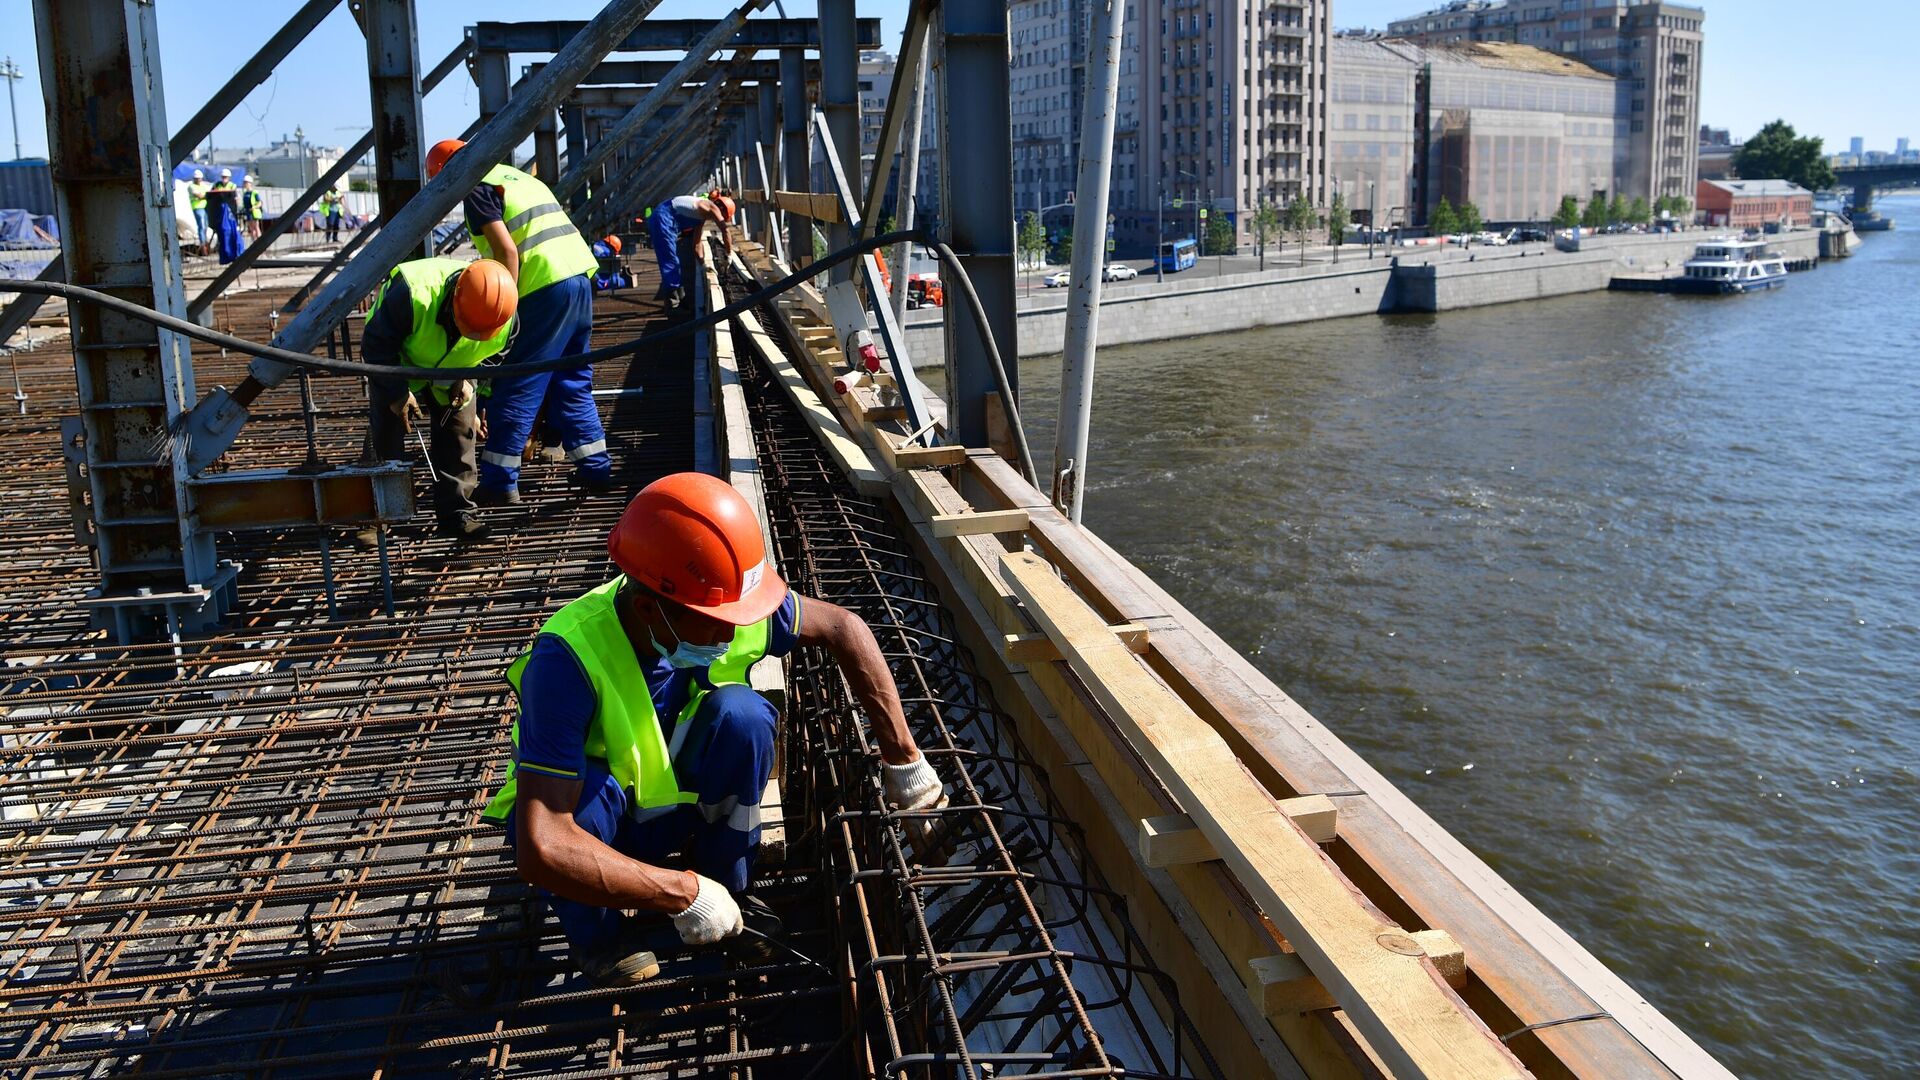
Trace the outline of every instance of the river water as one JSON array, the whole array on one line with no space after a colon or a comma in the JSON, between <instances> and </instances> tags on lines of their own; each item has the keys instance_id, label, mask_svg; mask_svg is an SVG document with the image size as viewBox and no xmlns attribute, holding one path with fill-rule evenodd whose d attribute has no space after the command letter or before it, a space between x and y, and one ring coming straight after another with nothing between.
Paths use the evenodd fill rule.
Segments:
<instances>
[{"instance_id":1,"label":"river water","mask_svg":"<svg viewBox=\"0 0 1920 1080\"><path fill-rule=\"evenodd\" d=\"M1794 276L1783 290L1727 299L1598 293L1442 315L1357 318L1100 351L1086 523L1175 595L1729 1067L1749 1077L1910 1076L1920 1071L1920 705L1920 197L1884 200L1906 231L1870 235L1856 258ZM1058 358L1023 362L1023 400L1037 454L1049 456L1058 397Z\"/></svg>"}]
</instances>

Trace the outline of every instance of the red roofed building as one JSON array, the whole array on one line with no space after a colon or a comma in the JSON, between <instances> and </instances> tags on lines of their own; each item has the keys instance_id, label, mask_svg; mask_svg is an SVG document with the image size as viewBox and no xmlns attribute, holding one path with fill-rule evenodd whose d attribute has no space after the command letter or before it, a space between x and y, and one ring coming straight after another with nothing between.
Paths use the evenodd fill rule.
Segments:
<instances>
[{"instance_id":1,"label":"red roofed building","mask_svg":"<svg viewBox=\"0 0 1920 1080\"><path fill-rule=\"evenodd\" d=\"M1697 184L1696 207L1708 225L1757 228L1784 223L1796 227L1810 225L1813 206L1813 193L1786 180L1700 180Z\"/></svg>"}]
</instances>

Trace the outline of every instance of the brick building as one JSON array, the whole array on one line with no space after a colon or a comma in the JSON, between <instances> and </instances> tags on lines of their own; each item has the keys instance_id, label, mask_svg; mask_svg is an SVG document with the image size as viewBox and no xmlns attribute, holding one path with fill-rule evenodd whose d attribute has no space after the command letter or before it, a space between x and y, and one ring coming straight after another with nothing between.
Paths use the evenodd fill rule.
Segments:
<instances>
[{"instance_id":1,"label":"brick building","mask_svg":"<svg viewBox=\"0 0 1920 1080\"><path fill-rule=\"evenodd\" d=\"M1696 209L1708 225L1758 229L1781 224L1806 227L1812 223L1813 193L1786 180L1702 180L1697 183Z\"/></svg>"}]
</instances>

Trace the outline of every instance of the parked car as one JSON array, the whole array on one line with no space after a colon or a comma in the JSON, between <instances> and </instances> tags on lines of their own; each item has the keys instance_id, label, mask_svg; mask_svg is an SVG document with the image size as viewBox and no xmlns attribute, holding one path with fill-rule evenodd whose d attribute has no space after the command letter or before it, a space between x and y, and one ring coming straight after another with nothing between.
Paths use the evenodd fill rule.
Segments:
<instances>
[{"instance_id":1,"label":"parked car","mask_svg":"<svg viewBox=\"0 0 1920 1080\"><path fill-rule=\"evenodd\" d=\"M1135 280L1139 276L1139 272L1136 268L1123 264L1115 263L1106 265L1103 269L1103 281L1111 281Z\"/></svg>"},{"instance_id":2,"label":"parked car","mask_svg":"<svg viewBox=\"0 0 1920 1080\"><path fill-rule=\"evenodd\" d=\"M1061 270L1048 275L1043 278L1043 285L1048 288L1065 287L1069 285L1070 279L1070 273L1066 270Z\"/></svg>"},{"instance_id":3,"label":"parked car","mask_svg":"<svg viewBox=\"0 0 1920 1080\"><path fill-rule=\"evenodd\" d=\"M1512 230L1508 235L1508 243L1546 242L1551 240L1551 235L1547 230L1529 227L1523 227Z\"/></svg>"},{"instance_id":4,"label":"parked car","mask_svg":"<svg viewBox=\"0 0 1920 1080\"><path fill-rule=\"evenodd\" d=\"M1473 234L1473 243L1485 246L1505 246L1508 242L1508 237L1504 234L1488 231L1484 231Z\"/></svg>"}]
</instances>

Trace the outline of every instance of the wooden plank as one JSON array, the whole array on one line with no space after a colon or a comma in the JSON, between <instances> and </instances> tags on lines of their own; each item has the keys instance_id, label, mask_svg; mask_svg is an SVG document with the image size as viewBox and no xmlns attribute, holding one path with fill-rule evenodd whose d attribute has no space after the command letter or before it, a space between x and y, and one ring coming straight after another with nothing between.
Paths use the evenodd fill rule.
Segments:
<instances>
[{"instance_id":1,"label":"wooden plank","mask_svg":"<svg viewBox=\"0 0 1920 1080\"><path fill-rule=\"evenodd\" d=\"M1187 863L1211 861L1218 858L1211 843L1188 815L1180 814L1144 819L1140 822L1139 842L1141 858L1146 865L1157 867ZM1276 805L1315 843L1329 843L1335 838L1337 830L1337 809L1331 799L1324 795L1309 795L1281 801Z\"/></svg>"},{"instance_id":2,"label":"wooden plank","mask_svg":"<svg viewBox=\"0 0 1920 1080\"><path fill-rule=\"evenodd\" d=\"M1005 579L1108 715L1173 792L1231 870L1397 1076L1486 1080L1526 1076L1525 1068L1444 984L1416 942L1363 901L1327 858L1281 811L1240 765L1223 739L1142 665L1108 629L1105 620L1061 582L1050 565L1036 555L1022 551L1001 556Z\"/></svg>"},{"instance_id":3,"label":"wooden plank","mask_svg":"<svg viewBox=\"0 0 1920 1080\"><path fill-rule=\"evenodd\" d=\"M881 459L894 471L921 468L940 468L963 464L966 460L966 448L962 446L946 446L926 447L918 445L906 446L904 438L876 428L869 428L873 443Z\"/></svg>"},{"instance_id":4,"label":"wooden plank","mask_svg":"<svg viewBox=\"0 0 1920 1080\"><path fill-rule=\"evenodd\" d=\"M1249 960L1247 987L1254 1002L1268 1016L1282 1016L1335 1008L1336 1002L1296 953L1279 953ZM1415 931L1409 935L1422 950L1448 985L1457 989L1467 984L1467 967L1463 950L1444 930Z\"/></svg>"},{"instance_id":5,"label":"wooden plank","mask_svg":"<svg viewBox=\"0 0 1920 1080\"><path fill-rule=\"evenodd\" d=\"M1029 521L1026 510L1008 509L935 515L930 522L935 537L1025 532Z\"/></svg>"},{"instance_id":6,"label":"wooden plank","mask_svg":"<svg viewBox=\"0 0 1920 1080\"><path fill-rule=\"evenodd\" d=\"M1008 634L1004 636L1004 646L1001 651L1003 657L1012 662L1023 664L1062 660L1061 652L1049 636L1043 633L1027 634ZM1110 629L1136 654L1145 653L1151 646L1150 627L1137 623L1114 624Z\"/></svg>"},{"instance_id":7,"label":"wooden plank","mask_svg":"<svg viewBox=\"0 0 1920 1080\"><path fill-rule=\"evenodd\" d=\"M773 194L773 201L783 211L798 214L816 221L839 224L845 220L840 208L837 197L833 195L781 190L775 190Z\"/></svg>"},{"instance_id":8,"label":"wooden plank","mask_svg":"<svg viewBox=\"0 0 1920 1080\"><path fill-rule=\"evenodd\" d=\"M738 317L743 331L742 336L761 362L766 365L842 472L857 489L867 494L883 492L887 484L885 475L873 465L864 448L849 437L844 427L759 325L750 312L744 312Z\"/></svg>"}]
</instances>

